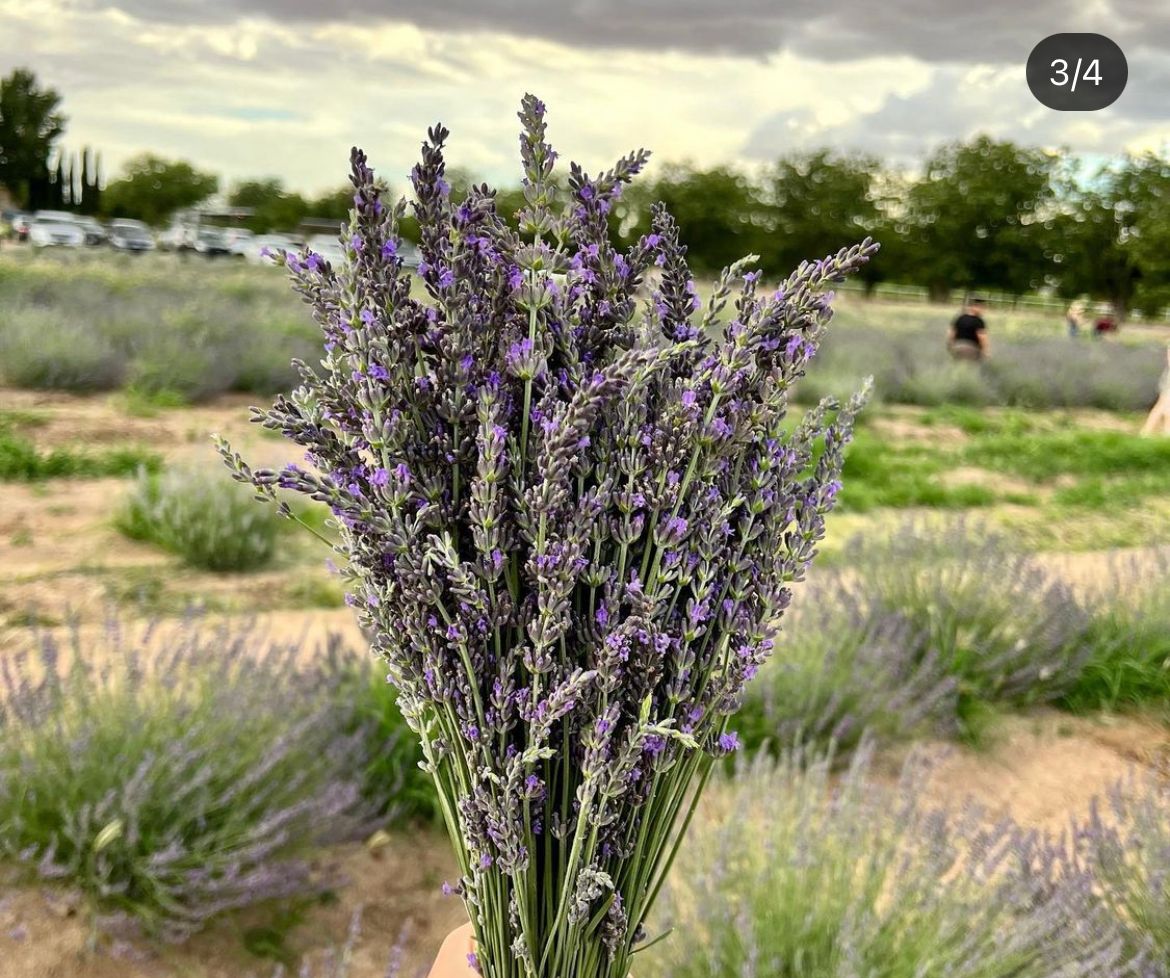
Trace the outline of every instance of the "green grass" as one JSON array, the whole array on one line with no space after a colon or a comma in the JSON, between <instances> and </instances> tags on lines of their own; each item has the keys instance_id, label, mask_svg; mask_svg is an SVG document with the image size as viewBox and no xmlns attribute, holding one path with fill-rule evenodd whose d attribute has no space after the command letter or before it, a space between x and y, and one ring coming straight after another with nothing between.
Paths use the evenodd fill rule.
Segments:
<instances>
[{"instance_id":1,"label":"green grass","mask_svg":"<svg viewBox=\"0 0 1170 978\"><path fill-rule=\"evenodd\" d=\"M1122 432L1082 430L1012 434L995 433L974 438L962 456L972 464L1026 478L1037 483L1050 481L1060 476L1110 478L1158 473L1170 479L1170 439L1152 439Z\"/></svg>"},{"instance_id":2,"label":"green grass","mask_svg":"<svg viewBox=\"0 0 1170 978\"><path fill-rule=\"evenodd\" d=\"M839 508L845 513L872 513L887 509L930 508L942 510L987 509L1003 504L1036 508L1038 517L1058 526L1072 526L1087 511L1106 514L1121 520L1138 513L1148 501L1163 498L1170 481L1170 439L1147 439L1127 432L1079 427L1074 415L1036 415L1016 410L990 411L948 406L924 411L917 418L923 437L898 438L879 431L872 422L861 427L847 453ZM959 483L948 482L948 474L962 467L977 478ZM931 438L931 433L944 427L958 429L960 436ZM1001 476L1010 476L1014 483L1004 484Z\"/></svg>"},{"instance_id":3,"label":"green grass","mask_svg":"<svg viewBox=\"0 0 1170 978\"><path fill-rule=\"evenodd\" d=\"M38 482L51 479L77 478L126 477L140 470L157 471L162 464L159 454L141 448L125 447L94 451L85 451L63 447L46 450L39 450L34 441L0 424L0 481Z\"/></svg>"},{"instance_id":4,"label":"green grass","mask_svg":"<svg viewBox=\"0 0 1170 978\"><path fill-rule=\"evenodd\" d=\"M942 480L951 463L948 453L923 446L892 445L864 427L858 431L847 455L842 478L844 487L840 495L840 508L846 512L868 512L882 508L924 507L954 509L991 506L1001 499L1001 494L985 486L972 484L948 486Z\"/></svg>"}]
</instances>

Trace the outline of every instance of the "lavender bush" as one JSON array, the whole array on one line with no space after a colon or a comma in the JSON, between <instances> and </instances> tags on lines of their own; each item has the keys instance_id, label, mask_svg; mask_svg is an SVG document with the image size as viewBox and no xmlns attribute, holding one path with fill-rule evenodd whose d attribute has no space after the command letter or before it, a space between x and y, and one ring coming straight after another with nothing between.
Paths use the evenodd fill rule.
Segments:
<instances>
[{"instance_id":1,"label":"lavender bush","mask_svg":"<svg viewBox=\"0 0 1170 978\"><path fill-rule=\"evenodd\" d=\"M870 749L865 745L842 776L831 778L831 758L799 753L784 755L776 764L763 757L718 780L665 892L661 919L675 931L640 968L650 978L746 978L775 975L826 978L949 976L953 978L1107 978L1141 974L1139 957L1126 949L1118 924L1095 897L1092 876L1067 858L1063 850L1005 820L992 824L973 808L949 814L928 805L920 795L929 773L912 757L897 787L881 785L870 770Z\"/></svg>"},{"instance_id":2,"label":"lavender bush","mask_svg":"<svg viewBox=\"0 0 1170 978\"><path fill-rule=\"evenodd\" d=\"M275 552L279 522L272 510L255 505L251 495L226 478L222 471L190 466L170 468L160 473L141 471L115 519L118 529L129 538L149 542L175 553L191 566L218 572L255 570L272 562Z\"/></svg>"},{"instance_id":3,"label":"lavender bush","mask_svg":"<svg viewBox=\"0 0 1170 978\"><path fill-rule=\"evenodd\" d=\"M255 419L304 446L309 467L254 471L225 444L220 447L238 478L273 499L284 488L329 504L340 526L351 598L396 686L404 714L419 737L461 869L459 888L476 931L478 969L488 977L624 975L713 761L738 745L728 726L746 683L772 651L778 621L814 553L838 489L842 455L860 399L819 405L794 428L785 424L790 389L812 357L830 317L830 283L855 270L875 249L868 241L798 269L774 291L764 292L747 259L724 272L703 309L672 217L657 206L650 231L625 254L615 250L606 231L610 205L648 158L639 150L593 178L573 164L563 187L552 179L556 155L545 139L544 105L527 95L520 114L525 205L512 232L484 186L454 206L444 174L445 128L433 127L412 176L427 300L415 298L397 255L403 203L388 205L361 151L352 152L353 211L343 242L348 258L338 269L313 253L283 258L324 333L327 349L319 370L299 363L303 385ZM645 273L656 266L662 274L643 308L636 295Z\"/></svg>"},{"instance_id":4,"label":"lavender bush","mask_svg":"<svg viewBox=\"0 0 1170 978\"><path fill-rule=\"evenodd\" d=\"M950 664L930 643L929 632L902 611L873 605L843 587L835 574L805 585L786 619L783 658L768 662L750 688L736 723L747 750L766 747L775 752L799 744L834 745L839 757L853 749L867 733L883 742L907 739L919 734L950 735L958 732L959 680L951 673Z\"/></svg>"},{"instance_id":5,"label":"lavender bush","mask_svg":"<svg viewBox=\"0 0 1170 978\"><path fill-rule=\"evenodd\" d=\"M994 355L981 365L954 364L945 348L946 324L952 313L927 312L936 322L928 329L898 329L883 309L851 307L851 324L840 323L801 390L801 398L851 389L863 376L874 375L875 396L886 402L931 406L950 404L1013 406L1032 409L1091 408L1119 411L1142 411L1148 409L1156 397L1158 376L1164 365L1159 349L1151 344L1071 342L1065 337L997 336ZM897 315L906 316L909 310L898 310Z\"/></svg>"},{"instance_id":6,"label":"lavender bush","mask_svg":"<svg viewBox=\"0 0 1170 978\"><path fill-rule=\"evenodd\" d=\"M906 617L919 634L918 658L939 655L967 701L996 702L1016 706L1056 700L1076 682L1092 652L1089 631L1091 615L1066 583L1040 565L1033 556L1019 550L1000 532L984 524L961 519L941 524L908 519L885 540L854 538L844 552L850 571L838 577L839 590L853 593L853 600L879 613L897 613Z\"/></svg>"},{"instance_id":7,"label":"lavender bush","mask_svg":"<svg viewBox=\"0 0 1170 978\"><path fill-rule=\"evenodd\" d=\"M114 623L93 638L74 630L64 645L47 632L32 647L0 658L0 851L26 865L33 876L76 884L91 898L109 927L121 920L173 940L187 936L219 912L277 898L318 893L335 881L313 868L304 850L313 843L349 830L359 789L350 774L357 752L354 741L341 733L322 675L304 670L300 646L268 644L250 630L191 624L124 629Z\"/></svg>"},{"instance_id":8,"label":"lavender bush","mask_svg":"<svg viewBox=\"0 0 1170 978\"><path fill-rule=\"evenodd\" d=\"M1163 775L1148 773L1135 774L1113 786L1104 801L1094 800L1089 816L1077 826L1074 836L1077 855L1095 876L1102 901L1123 927L1129 949L1146 954L1150 962L1145 973L1150 978L1170 977L1170 789Z\"/></svg>"}]
</instances>

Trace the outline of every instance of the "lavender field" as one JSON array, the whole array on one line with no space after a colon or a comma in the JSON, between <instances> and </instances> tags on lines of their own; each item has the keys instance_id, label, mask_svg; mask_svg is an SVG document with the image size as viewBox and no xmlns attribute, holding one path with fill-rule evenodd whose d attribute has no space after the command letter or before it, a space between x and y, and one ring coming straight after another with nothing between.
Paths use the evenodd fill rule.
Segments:
<instances>
[{"instance_id":1,"label":"lavender field","mask_svg":"<svg viewBox=\"0 0 1170 978\"><path fill-rule=\"evenodd\" d=\"M1146 323L1107 341L1069 340L1052 312L1003 309L993 357L982 369L948 361L942 341L951 308L845 296L826 348L805 377L802 400L849 393L869 373L876 391L847 455L839 508L829 520L822 562L797 592L774 657L759 671L732 726L740 749L717 770L647 939L675 931L634 958L639 978L912 976L1164 976L1170 955L1170 580L1170 440L1137 436L1161 373L1166 328ZM155 255L139 259L46 258L0 253L0 640L0 974L217 978L281 973L358 978L423 970L463 909L443 891L459 884L422 758L355 620L331 558L337 531L324 505L287 498L294 520L281 519L229 478L211 439L222 435L258 466L302 461L286 443L248 421L248 408L291 386L290 358L317 356L317 332L279 270Z\"/></svg>"}]
</instances>

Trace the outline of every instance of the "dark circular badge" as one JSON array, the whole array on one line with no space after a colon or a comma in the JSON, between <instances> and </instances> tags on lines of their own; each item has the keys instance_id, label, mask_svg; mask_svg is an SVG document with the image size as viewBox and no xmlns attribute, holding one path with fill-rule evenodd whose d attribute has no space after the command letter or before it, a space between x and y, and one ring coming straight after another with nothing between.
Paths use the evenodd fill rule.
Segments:
<instances>
[{"instance_id":1,"label":"dark circular badge","mask_svg":"<svg viewBox=\"0 0 1170 978\"><path fill-rule=\"evenodd\" d=\"M1045 106L1060 111L1095 111L1111 105L1122 94L1128 79L1128 63L1120 47L1108 37L1093 33L1062 33L1049 36L1037 44L1028 58L1026 69L1027 83L1033 95Z\"/></svg>"}]
</instances>

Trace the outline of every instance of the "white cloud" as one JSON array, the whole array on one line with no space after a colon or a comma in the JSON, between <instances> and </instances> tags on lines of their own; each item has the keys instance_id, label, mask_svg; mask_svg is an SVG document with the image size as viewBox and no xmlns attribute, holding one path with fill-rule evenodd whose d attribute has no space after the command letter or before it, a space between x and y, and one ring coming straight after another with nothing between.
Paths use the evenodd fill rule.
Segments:
<instances>
[{"instance_id":1,"label":"white cloud","mask_svg":"<svg viewBox=\"0 0 1170 978\"><path fill-rule=\"evenodd\" d=\"M1121 30L1134 34L1147 14L1149 28L1130 51L1131 87L1112 108L1090 116L1051 112L1036 104L1024 85L1022 57L1052 25L1042 23L1056 0L952 4L952 14L941 14L936 0L901 0L885 5L797 2L788 6L757 0L731 7L713 0L639 4L596 0L559 5L479 0L429 0L416 11L396 3L394 19L369 15L358 0L337 3L123 0L120 10L92 0L0 0L0 64L27 64L65 96L68 146L101 148L108 174L137 151L185 157L230 179L276 174L298 189L317 192L343 181L350 144L362 144L381 171L402 187L427 126L440 119L453 131L449 160L501 183L516 180L516 108L523 91L535 91L549 104L551 136L562 153L595 170L640 144L661 159L751 163L795 147L827 144L911 158L940 141L978 132L1095 152L1164 145L1170 134L1163 102L1170 80L1158 44L1170 41L1167 18L1133 0L1099 1L1073 18L1079 24L1115 14ZM494 10L495 33L476 19L481 9Z\"/></svg>"}]
</instances>

